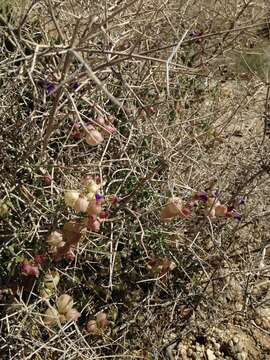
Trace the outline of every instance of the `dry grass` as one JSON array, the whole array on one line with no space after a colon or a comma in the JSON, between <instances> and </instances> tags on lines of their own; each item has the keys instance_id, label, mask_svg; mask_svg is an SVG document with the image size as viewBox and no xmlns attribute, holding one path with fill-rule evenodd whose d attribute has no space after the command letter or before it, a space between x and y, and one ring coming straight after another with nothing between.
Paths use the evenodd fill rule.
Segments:
<instances>
[{"instance_id":1,"label":"dry grass","mask_svg":"<svg viewBox=\"0 0 270 360\"><path fill-rule=\"evenodd\" d=\"M39 0L1 3L0 25L1 43L0 63L1 123L0 133L1 197L10 207L9 215L1 220L1 283L1 359L137 359L208 359L206 350L213 349L216 359L268 359L270 326L260 320L259 311L269 308L269 194L269 139L264 135L263 112L268 111L266 70L269 65L267 49L263 58L259 56L266 47L268 5L262 1L164 1L75 1ZM80 243L74 261L46 262L38 279L27 278L21 274L19 264L25 258L30 259L47 251L46 238L51 231L78 217L64 205L63 196L65 190L77 187L84 175L99 175L106 183L101 190L104 195L116 194L127 198L123 204L115 207L99 233L88 233ZM167 223L160 222L160 209L172 194L187 200L195 190L219 189L222 202L230 204L243 196L247 203L241 208L242 220L213 220L196 216ZM52 303L62 292L72 295L81 314L79 322L48 328L42 322L40 316L48 306L39 294L44 272L57 269L62 277ZM97 147L91 147L82 140L74 140L72 131L76 122L93 121L99 114L114 122L117 132ZM90 336L85 329L85 323L101 310L109 314L110 328L101 336ZM146 265L152 258L167 258L175 262L176 268L162 278L152 273ZM243 337L243 348L235 350L230 341L234 333ZM53 93L46 92L46 81L57 85ZM44 184L44 174L52 176L53 182L48 186ZM74 81L80 82L80 88L76 91L69 86ZM201 347L201 353L194 347L197 342ZM214 338L221 348L215 349ZM247 55L255 46L254 55Z\"/></svg>"}]
</instances>

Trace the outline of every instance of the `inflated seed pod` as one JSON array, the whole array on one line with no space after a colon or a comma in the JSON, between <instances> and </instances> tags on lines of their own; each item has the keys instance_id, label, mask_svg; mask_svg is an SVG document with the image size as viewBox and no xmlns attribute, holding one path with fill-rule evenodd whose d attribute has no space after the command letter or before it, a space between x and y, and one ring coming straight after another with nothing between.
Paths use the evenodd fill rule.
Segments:
<instances>
[{"instance_id":1,"label":"inflated seed pod","mask_svg":"<svg viewBox=\"0 0 270 360\"><path fill-rule=\"evenodd\" d=\"M72 207L74 207L74 205L78 199L80 195L80 193L76 191L72 190L65 192L64 196L64 200L66 205Z\"/></svg>"},{"instance_id":2,"label":"inflated seed pod","mask_svg":"<svg viewBox=\"0 0 270 360\"><path fill-rule=\"evenodd\" d=\"M181 214L182 204L182 200L179 198L175 197L170 199L169 200L168 202L162 210L161 213L161 219L165 220L166 219L170 219L180 215Z\"/></svg>"},{"instance_id":3,"label":"inflated seed pod","mask_svg":"<svg viewBox=\"0 0 270 360\"><path fill-rule=\"evenodd\" d=\"M215 213L216 216L220 217L224 217L227 213L228 209L226 205L218 205L214 207Z\"/></svg>"},{"instance_id":4,"label":"inflated seed pod","mask_svg":"<svg viewBox=\"0 0 270 360\"><path fill-rule=\"evenodd\" d=\"M54 325L58 322L59 318L59 314L57 310L53 307L51 307L47 309L43 315L43 320L44 324L50 326Z\"/></svg>"},{"instance_id":5,"label":"inflated seed pod","mask_svg":"<svg viewBox=\"0 0 270 360\"><path fill-rule=\"evenodd\" d=\"M80 313L76 310L78 309L72 308L68 310L65 314L66 321L77 321L80 316Z\"/></svg>"},{"instance_id":6,"label":"inflated seed pod","mask_svg":"<svg viewBox=\"0 0 270 360\"><path fill-rule=\"evenodd\" d=\"M86 212L89 205L89 202L86 197L82 196L79 196L79 197L76 201L74 205L74 209L77 213L82 212Z\"/></svg>"},{"instance_id":7,"label":"inflated seed pod","mask_svg":"<svg viewBox=\"0 0 270 360\"><path fill-rule=\"evenodd\" d=\"M57 231L54 231L48 236L47 241L48 245L49 245L53 247L53 246L57 246L63 241L63 237L61 232Z\"/></svg>"},{"instance_id":8,"label":"inflated seed pod","mask_svg":"<svg viewBox=\"0 0 270 360\"><path fill-rule=\"evenodd\" d=\"M89 131L88 129L86 136L85 135L85 140L89 145L94 146L101 144L104 140L103 136L102 135L98 130L94 129L90 129Z\"/></svg>"},{"instance_id":9,"label":"inflated seed pod","mask_svg":"<svg viewBox=\"0 0 270 360\"><path fill-rule=\"evenodd\" d=\"M73 307L73 300L71 296L67 294L63 294L58 298L57 303L57 308L59 312L59 313L64 314Z\"/></svg>"},{"instance_id":10,"label":"inflated seed pod","mask_svg":"<svg viewBox=\"0 0 270 360\"><path fill-rule=\"evenodd\" d=\"M94 320L89 320L86 325L86 328L87 332L94 335L98 333L98 329L97 322Z\"/></svg>"}]
</instances>

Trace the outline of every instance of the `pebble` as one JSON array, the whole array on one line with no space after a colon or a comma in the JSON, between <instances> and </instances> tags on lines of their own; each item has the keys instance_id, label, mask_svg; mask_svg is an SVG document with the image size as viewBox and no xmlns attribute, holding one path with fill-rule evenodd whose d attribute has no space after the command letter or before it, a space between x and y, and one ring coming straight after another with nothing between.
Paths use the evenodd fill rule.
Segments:
<instances>
[{"instance_id":1,"label":"pebble","mask_svg":"<svg viewBox=\"0 0 270 360\"><path fill-rule=\"evenodd\" d=\"M206 351L207 359L210 360L215 360L216 358L216 356L215 356L213 351L211 349L207 349Z\"/></svg>"}]
</instances>

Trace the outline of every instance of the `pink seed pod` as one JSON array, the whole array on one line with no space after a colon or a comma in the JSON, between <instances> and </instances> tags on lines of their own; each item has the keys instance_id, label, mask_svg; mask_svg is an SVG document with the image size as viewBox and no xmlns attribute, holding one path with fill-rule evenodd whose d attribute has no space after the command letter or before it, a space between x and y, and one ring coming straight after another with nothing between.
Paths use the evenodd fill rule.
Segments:
<instances>
[{"instance_id":1,"label":"pink seed pod","mask_svg":"<svg viewBox=\"0 0 270 360\"><path fill-rule=\"evenodd\" d=\"M97 324L95 320L89 320L86 325L86 329L88 333L93 334L93 335L98 333L98 329Z\"/></svg>"},{"instance_id":2,"label":"pink seed pod","mask_svg":"<svg viewBox=\"0 0 270 360\"><path fill-rule=\"evenodd\" d=\"M87 131L87 136L86 134L85 140L89 145L94 146L101 144L104 140L104 139L102 135L99 131L95 129L92 129Z\"/></svg>"},{"instance_id":3,"label":"pink seed pod","mask_svg":"<svg viewBox=\"0 0 270 360\"><path fill-rule=\"evenodd\" d=\"M89 202L86 197L82 196L80 196L77 200L74 205L74 209L77 213L82 212L86 212L89 205Z\"/></svg>"},{"instance_id":4,"label":"pink seed pod","mask_svg":"<svg viewBox=\"0 0 270 360\"><path fill-rule=\"evenodd\" d=\"M215 215L218 217L222 217L226 216L228 210L226 205L218 205L214 207L215 211Z\"/></svg>"},{"instance_id":5,"label":"pink seed pod","mask_svg":"<svg viewBox=\"0 0 270 360\"><path fill-rule=\"evenodd\" d=\"M90 201L87 210L88 215L99 215L101 213L102 209L102 207L100 203L99 203L94 199Z\"/></svg>"},{"instance_id":6,"label":"pink seed pod","mask_svg":"<svg viewBox=\"0 0 270 360\"><path fill-rule=\"evenodd\" d=\"M21 265L21 272L26 275L30 276L34 276L38 277L39 275L39 270L37 266L34 266L26 262L23 262Z\"/></svg>"},{"instance_id":7,"label":"pink seed pod","mask_svg":"<svg viewBox=\"0 0 270 360\"><path fill-rule=\"evenodd\" d=\"M180 215L181 213L182 205L182 201L180 198L174 197L176 198L171 198L162 210L161 213L161 219L164 220L173 218Z\"/></svg>"}]
</instances>

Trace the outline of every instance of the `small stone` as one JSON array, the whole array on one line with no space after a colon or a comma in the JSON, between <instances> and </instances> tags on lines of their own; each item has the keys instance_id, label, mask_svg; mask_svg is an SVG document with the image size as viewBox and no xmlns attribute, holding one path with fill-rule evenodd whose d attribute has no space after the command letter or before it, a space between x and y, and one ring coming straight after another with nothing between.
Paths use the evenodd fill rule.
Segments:
<instances>
[{"instance_id":1,"label":"small stone","mask_svg":"<svg viewBox=\"0 0 270 360\"><path fill-rule=\"evenodd\" d=\"M211 349L207 349L206 351L207 359L210 360L215 360L216 358L216 356L215 356L213 351Z\"/></svg>"}]
</instances>

